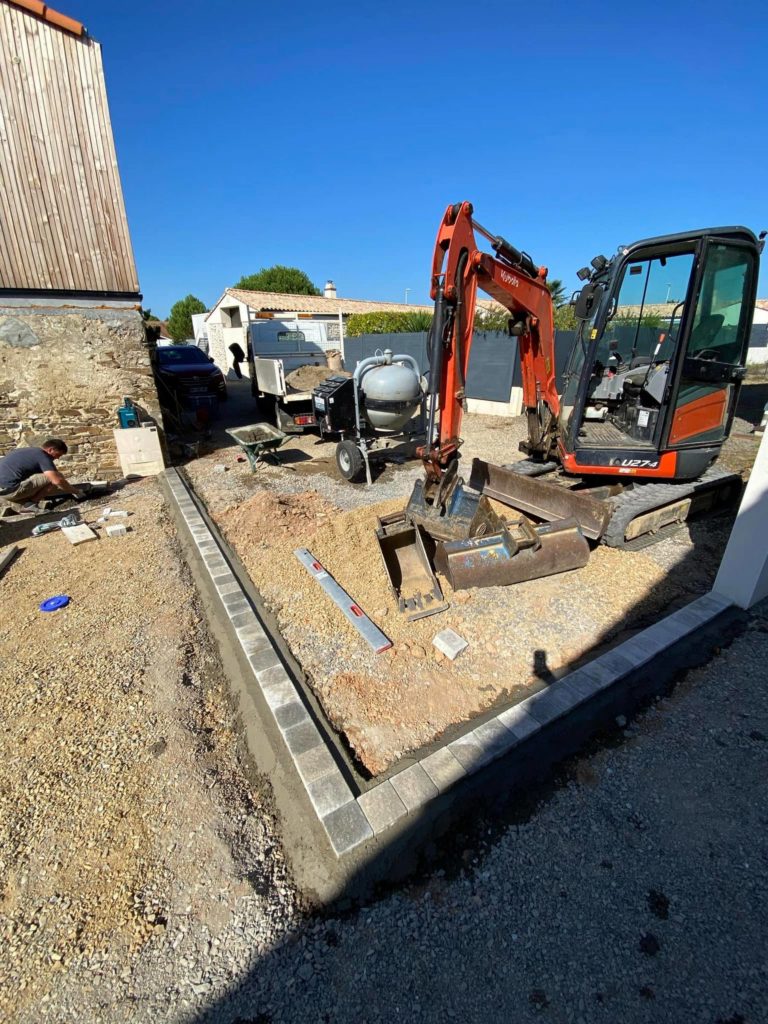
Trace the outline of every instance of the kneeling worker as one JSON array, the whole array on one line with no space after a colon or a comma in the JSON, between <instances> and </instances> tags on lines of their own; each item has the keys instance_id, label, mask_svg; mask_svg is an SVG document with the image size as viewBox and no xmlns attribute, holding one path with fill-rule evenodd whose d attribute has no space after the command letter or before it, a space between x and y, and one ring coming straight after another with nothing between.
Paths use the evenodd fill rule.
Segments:
<instances>
[{"instance_id":1,"label":"kneeling worker","mask_svg":"<svg viewBox=\"0 0 768 1024\"><path fill-rule=\"evenodd\" d=\"M20 447L0 459L0 503L4 502L19 505L39 502L49 497L68 494L77 499L82 496L80 491L68 481L55 467L55 460L68 452L67 445L62 439L47 439L41 447Z\"/></svg>"}]
</instances>

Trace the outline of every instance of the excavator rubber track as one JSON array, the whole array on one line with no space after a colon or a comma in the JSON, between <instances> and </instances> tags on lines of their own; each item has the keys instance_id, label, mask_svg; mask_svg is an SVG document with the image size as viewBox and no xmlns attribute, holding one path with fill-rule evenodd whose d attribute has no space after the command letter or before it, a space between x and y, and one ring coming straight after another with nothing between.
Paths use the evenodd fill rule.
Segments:
<instances>
[{"instance_id":1,"label":"excavator rubber track","mask_svg":"<svg viewBox=\"0 0 768 1024\"><path fill-rule=\"evenodd\" d=\"M722 508L736 501L741 493L742 481L741 475L711 467L698 480L678 482L644 483L628 489L622 494L608 499L613 510L600 542L610 547L635 549L663 539L671 528L678 526L692 515L702 511ZM643 525L652 527L644 530L639 529Z\"/></svg>"}]
</instances>

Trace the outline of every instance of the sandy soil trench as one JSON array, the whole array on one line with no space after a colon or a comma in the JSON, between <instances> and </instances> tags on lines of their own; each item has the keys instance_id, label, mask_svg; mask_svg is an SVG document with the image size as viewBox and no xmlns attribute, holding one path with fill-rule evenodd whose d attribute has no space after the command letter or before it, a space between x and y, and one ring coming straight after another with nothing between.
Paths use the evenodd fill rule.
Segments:
<instances>
[{"instance_id":1,"label":"sandy soil trench","mask_svg":"<svg viewBox=\"0 0 768 1024\"><path fill-rule=\"evenodd\" d=\"M335 729L344 736L360 765L373 776L489 708L518 701L600 647L709 587L729 532L729 519L722 515L703 528L687 529L645 551L632 553L597 547L584 569L515 586L456 592L441 577L440 581L450 606L446 612L411 623L399 614L388 585L374 531L377 517L404 507L417 472L413 463L388 468L382 482L370 487L350 485L336 476L332 461L333 446L310 435L292 440L283 451L300 473L284 467L265 467L255 474L237 459L238 449L217 450L187 466L188 478L250 574ZM308 548L395 644L390 651L376 656L293 555L297 546ZM523 428L521 421L468 415L465 422L465 456L467 465L475 454L499 463L519 457L515 450ZM435 634L446 627L453 627L470 645L453 663L432 646ZM227 465L227 473L212 471L215 463Z\"/></svg>"}]
</instances>

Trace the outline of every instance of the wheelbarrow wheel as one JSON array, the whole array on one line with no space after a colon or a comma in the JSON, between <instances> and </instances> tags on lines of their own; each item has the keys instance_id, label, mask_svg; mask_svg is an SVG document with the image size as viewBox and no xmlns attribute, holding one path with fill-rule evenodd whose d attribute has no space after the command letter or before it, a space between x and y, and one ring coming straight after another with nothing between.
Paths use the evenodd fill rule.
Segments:
<instances>
[{"instance_id":1,"label":"wheelbarrow wheel","mask_svg":"<svg viewBox=\"0 0 768 1024\"><path fill-rule=\"evenodd\" d=\"M364 473L364 462L362 454L356 444L350 440L343 440L336 446L336 460L339 471L344 479L353 482L360 479Z\"/></svg>"}]
</instances>

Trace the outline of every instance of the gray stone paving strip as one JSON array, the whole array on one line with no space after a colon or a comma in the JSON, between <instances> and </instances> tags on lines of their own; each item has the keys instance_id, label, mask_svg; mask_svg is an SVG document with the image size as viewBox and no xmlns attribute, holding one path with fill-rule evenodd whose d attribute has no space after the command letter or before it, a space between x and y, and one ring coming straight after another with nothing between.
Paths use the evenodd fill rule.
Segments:
<instances>
[{"instance_id":1,"label":"gray stone paving strip","mask_svg":"<svg viewBox=\"0 0 768 1024\"><path fill-rule=\"evenodd\" d=\"M719 595L706 594L516 705L505 710L356 798L311 718L298 691L203 518L195 507L174 469L166 471L170 487L227 614L308 795L338 858L389 828L459 782L462 778L505 754L546 726L652 660L673 644L703 626L732 604Z\"/></svg>"}]
</instances>

